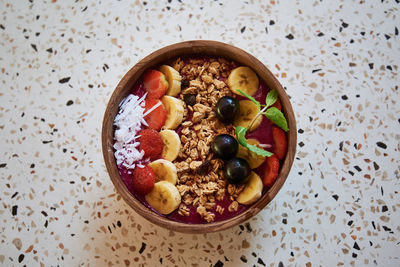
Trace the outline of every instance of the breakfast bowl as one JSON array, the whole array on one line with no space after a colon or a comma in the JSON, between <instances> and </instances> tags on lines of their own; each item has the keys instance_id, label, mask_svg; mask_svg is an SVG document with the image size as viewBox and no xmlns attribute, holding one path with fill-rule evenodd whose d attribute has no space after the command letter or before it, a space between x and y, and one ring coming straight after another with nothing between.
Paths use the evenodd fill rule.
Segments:
<instances>
[{"instance_id":1,"label":"breakfast bowl","mask_svg":"<svg viewBox=\"0 0 400 267\"><path fill-rule=\"evenodd\" d=\"M102 149L107 170L116 190L134 211L149 221L170 230L188 233L205 233L223 230L242 223L258 213L274 198L283 185L291 169L296 149L296 122L288 95L273 74L255 57L240 49L224 43L213 41L196 40L174 44L157 50L140 61L125 74L111 96L104 115L102 130Z\"/></svg>"}]
</instances>

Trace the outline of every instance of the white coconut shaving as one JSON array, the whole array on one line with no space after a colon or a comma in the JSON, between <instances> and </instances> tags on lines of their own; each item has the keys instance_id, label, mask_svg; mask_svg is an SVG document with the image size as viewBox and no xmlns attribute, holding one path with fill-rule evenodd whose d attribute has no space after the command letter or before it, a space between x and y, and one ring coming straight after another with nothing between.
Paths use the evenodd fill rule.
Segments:
<instances>
[{"instance_id":1,"label":"white coconut shaving","mask_svg":"<svg viewBox=\"0 0 400 267\"><path fill-rule=\"evenodd\" d=\"M141 124L148 126L147 122L145 121L144 117L161 105L160 101L145 113L145 107L144 109L146 93L139 100L138 96L131 94L124 98L119 105L120 109L114 120L114 124L117 128L114 135L115 142L113 147L116 151L114 154L118 166L122 165L128 169L134 169L136 165L139 167L143 166L140 161L144 158L144 151L137 149L140 143L136 140L141 136L137 134L141 129Z\"/></svg>"},{"instance_id":2,"label":"white coconut shaving","mask_svg":"<svg viewBox=\"0 0 400 267\"><path fill-rule=\"evenodd\" d=\"M272 148L272 145L270 144L259 144L258 146L265 149Z\"/></svg>"}]
</instances>

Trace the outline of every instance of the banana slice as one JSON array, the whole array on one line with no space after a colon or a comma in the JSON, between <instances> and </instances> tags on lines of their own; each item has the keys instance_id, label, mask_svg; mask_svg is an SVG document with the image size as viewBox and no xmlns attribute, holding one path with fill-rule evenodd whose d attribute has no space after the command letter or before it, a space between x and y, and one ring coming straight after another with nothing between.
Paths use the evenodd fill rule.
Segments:
<instances>
[{"instance_id":1,"label":"banana slice","mask_svg":"<svg viewBox=\"0 0 400 267\"><path fill-rule=\"evenodd\" d=\"M181 76L178 71L176 71L173 67L166 65L161 65L160 70L165 76L169 84L169 86L166 92L166 94L171 96L175 96L179 94L181 90L181 80L182 80Z\"/></svg>"},{"instance_id":2,"label":"banana slice","mask_svg":"<svg viewBox=\"0 0 400 267\"><path fill-rule=\"evenodd\" d=\"M150 163L149 165L152 169L156 177L156 182L161 181L167 181L175 185L177 181L177 170L175 165L171 162L167 160L163 159L159 159Z\"/></svg>"},{"instance_id":3,"label":"banana slice","mask_svg":"<svg viewBox=\"0 0 400 267\"><path fill-rule=\"evenodd\" d=\"M265 157L258 155L255 153L240 145L239 144L239 149L237 155L237 157L244 159L248 162L251 169L254 169L258 167L265 161ZM251 145L259 145L259 144L258 140L254 139L247 139L247 143Z\"/></svg>"},{"instance_id":4,"label":"banana slice","mask_svg":"<svg viewBox=\"0 0 400 267\"><path fill-rule=\"evenodd\" d=\"M175 131L171 130L162 130L161 132L160 130L160 135L164 144L162 152L162 157L167 160L172 162L176 159L179 153L181 146L181 141L178 134Z\"/></svg>"},{"instance_id":5,"label":"banana slice","mask_svg":"<svg viewBox=\"0 0 400 267\"><path fill-rule=\"evenodd\" d=\"M165 181L161 181L156 183L155 183L154 187L149 194L145 195L146 200L151 207L160 213L165 215L170 213L174 211L174 210L178 208L181 202L181 197L178 190L174 185L169 182Z\"/></svg>"},{"instance_id":6,"label":"banana slice","mask_svg":"<svg viewBox=\"0 0 400 267\"><path fill-rule=\"evenodd\" d=\"M260 109L256 104L249 100L243 100L239 101L239 110L238 114L235 116L234 123L233 121L234 126L239 126L248 127L253 118L257 115L260 110ZM253 131L254 130L261 124L262 120L262 116L260 115L255 121L249 131Z\"/></svg>"},{"instance_id":7,"label":"banana slice","mask_svg":"<svg viewBox=\"0 0 400 267\"><path fill-rule=\"evenodd\" d=\"M232 70L227 80L228 85L232 92L236 94L241 95L237 90L239 89L249 95L253 95L258 89L259 85L259 80L255 72L253 71L248 67L241 66L243 67L239 67Z\"/></svg>"},{"instance_id":8,"label":"banana slice","mask_svg":"<svg viewBox=\"0 0 400 267\"><path fill-rule=\"evenodd\" d=\"M163 96L161 99L162 103L164 106L166 110L167 116L164 126L165 129L174 129L178 127L181 123L183 119L184 109L184 102L181 100L177 98L170 96Z\"/></svg>"},{"instance_id":9,"label":"banana slice","mask_svg":"<svg viewBox=\"0 0 400 267\"><path fill-rule=\"evenodd\" d=\"M238 196L236 200L241 204L245 204L246 205L251 204L258 200L261 197L263 188L263 184L261 179L255 172L251 172L250 176L246 185L244 189Z\"/></svg>"}]
</instances>

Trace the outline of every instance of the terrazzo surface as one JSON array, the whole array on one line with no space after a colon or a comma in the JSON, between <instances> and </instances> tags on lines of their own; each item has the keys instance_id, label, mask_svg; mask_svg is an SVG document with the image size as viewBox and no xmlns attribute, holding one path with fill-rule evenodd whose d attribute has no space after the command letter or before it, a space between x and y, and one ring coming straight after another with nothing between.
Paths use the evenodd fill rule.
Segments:
<instances>
[{"instance_id":1,"label":"terrazzo surface","mask_svg":"<svg viewBox=\"0 0 400 267\"><path fill-rule=\"evenodd\" d=\"M399 90L400 36L400 1L175 1L140 2L126 1L31 1L0 1L0 240L0 266L284 266L400 266L400 151L400 97ZM171 232L150 223L133 212L115 191L106 171L101 152L101 123L108 99L124 73L138 61L153 51L166 45L192 39L207 39L225 42L244 49L258 58L275 74L290 95L298 125L298 147L293 167L284 186L274 200L256 216L239 226L214 234L194 235Z\"/></svg>"}]
</instances>

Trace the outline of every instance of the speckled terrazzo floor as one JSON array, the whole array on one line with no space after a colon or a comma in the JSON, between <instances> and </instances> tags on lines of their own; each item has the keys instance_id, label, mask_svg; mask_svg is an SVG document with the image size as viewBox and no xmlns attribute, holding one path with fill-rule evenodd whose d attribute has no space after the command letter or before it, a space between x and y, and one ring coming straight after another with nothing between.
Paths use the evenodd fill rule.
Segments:
<instances>
[{"instance_id":1,"label":"speckled terrazzo floor","mask_svg":"<svg viewBox=\"0 0 400 267\"><path fill-rule=\"evenodd\" d=\"M261 4L256 1L160 1L156 2L106 1L99 3L79 1L31 1L0 1L0 226L0 266L140 266L318 266L400 266L400 161L400 96L399 91L400 35L400 1L265 1ZM162 46L190 39L212 39L232 44L246 50L261 60L279 79L291 97L298 123L298 150L292 171L277 197L259 214L244 224L222 232L204 235L190 235L171 232L149 223L132 211L116 193L103 164L100 139L102 118L108 99L122 75L141 58Z\"/></svg>"}]
</instances>

